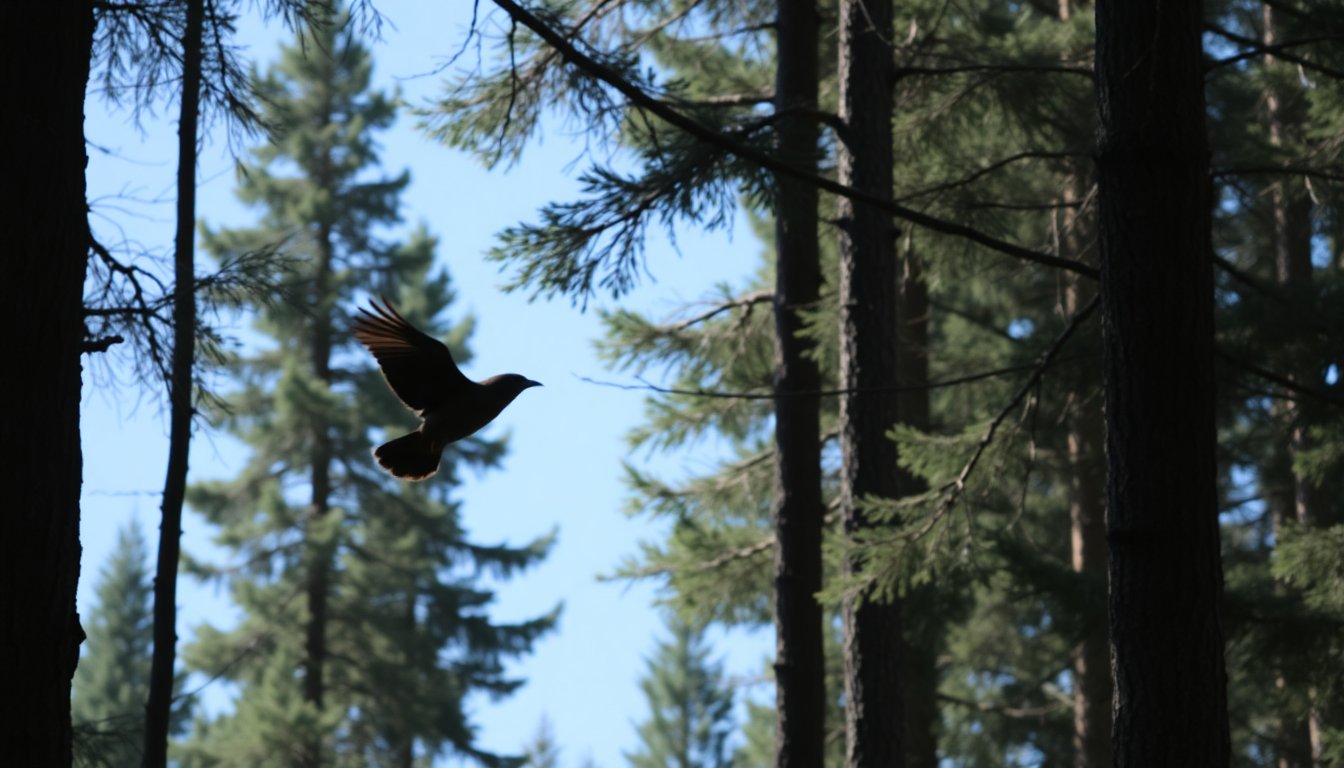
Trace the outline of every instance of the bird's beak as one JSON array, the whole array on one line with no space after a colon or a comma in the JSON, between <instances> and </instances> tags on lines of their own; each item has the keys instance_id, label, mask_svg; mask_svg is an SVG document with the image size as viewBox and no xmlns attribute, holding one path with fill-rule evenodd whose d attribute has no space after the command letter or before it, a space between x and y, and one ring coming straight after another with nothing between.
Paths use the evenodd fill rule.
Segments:
<instances>
[{"instance_id":1,"label":"bird's beak","mask_svg":"<svg viewBox=\"0 0 1344 768\"><path fill-rule=\"evenodd\" d=\"M538 387L543 386L541 382L536 381L532 380L528 380L524 388Z\"/></svg>"}]
</instances>

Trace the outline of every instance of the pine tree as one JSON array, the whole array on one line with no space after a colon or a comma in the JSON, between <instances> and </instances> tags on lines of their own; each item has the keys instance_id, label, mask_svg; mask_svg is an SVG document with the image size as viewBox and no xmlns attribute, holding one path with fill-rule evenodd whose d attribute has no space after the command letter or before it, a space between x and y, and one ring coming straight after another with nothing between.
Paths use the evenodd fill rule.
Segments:
<instances>
[{"instance_id":1,"label":"pine tree","mask_svg":"<svg viewBox=\"0 0 1344 768\"><path fill-rule=\"evenodd\" d=\"M524 748L522 768L559 768L559 761L560 749L555 740L554 728L549 718L543 714L534 737Z\"/></svg>"},{"instance_id":2,"label":"pine tree","mask_svg":"<svg viewBox=\"0 0 1344 768\"><path fill-rule=\"evenodd\" d=\"M929 423L896 429L901 465L931 490L872 510L902 524L858 543L862 568L849 580L835 580L837 559L827 561L831 598L850 588L877 588L920 603L908 632L937 663L919 701L940 709L930 719L940 759L975 764L1108 762L1109 696L1105 603L1100 366L1101 330L1095 310L1098 212L1092 145L1096 122L1093 3L978 1L967 4L908 2L896 8L895 200L939 221L962 224L999 254L968 245L967 233L924 224L903 228L898 250L928 289ZM1330 702L1338 681L1306 671L1339 668L1322 592L1335 564L1323 556L1330 533L1284 529L1281 569L1278 539L1243 479L1249 476L1292 508L1303 481L1338 484L1339 422L1327 404L1340 387L1326 372L1338 361L1339 196L1340 50L1326 41L1340 27L1335 5L1274 4L1280 44L1264 50L1263 3L1213 1L1201 23L1217 40L1205 65L1214 166L1219 346L1220 508L1241 510L1221 526L1228 566L1227 627L1236 754L1249 762L1293 748L1273 735L1280 722L1331 731L1311 702ZM712 470L671 484L631 466L632 506L673 520L668 540L649 543L622 573L666 578L677 606L721 621L768 621L772 595L763 558L771 548L769 410L758 398L769 391L771 334L759 311L777 277L768 269L740 289L722 288L697 309L666 319L621 310L608 316L611 359L638 371L666 366L673 391L652 395L648 422L631 435L637 444L671 451L711 433L727 439L735 455ZM519 98L508 67L493 72L493 98L460 99L475 108L452 111L456 141L512 151L521 146L553 94L580 121L594 105L618 106L611 75L732 136L772 137L790 115L740 112L776 97L753 54L768 47L769 4L737 4L731 11L677 3L605 3L536 13L606 72L519 31ZM718 211L705 195L722 143L696 154L678 126L648 125L655 107L643 103L631 120L604 122L649 174L593 173L589 198L548 208L541 223L510 231L507 250L523 285L582 296L635 274L644 224L653 213ZM1277 288L1273 221L1294 222L1300 247L1302 219L1286 207L1303 188L1311 191L1312 282ZM815 342L823 389L836 388L837 271L833 263L806 331ZM827 501L834 504L834 397L821 403ZM1002 243L1017 243L1054 256L1066 274L1004 259ZM1278 96L1281 143L1270 140L1268 106ZM815 119L832 128L839 122L823 95ZM630 65L648 51L658 58L653 73ZM849 137L822 131L824 152ZM620 203L634 195L651 204L634 212ZM747 171L748 207L762 202ZM1214 375L1206 358L1191 373ZM836 91L825 72L821 94ZM495 142L503 124L511 141Z\"/></svg>"},{"instance_id":3,"label":"pine tree","mask_svg":"<svg viewBox=\"0 0 1344 768\"><path fill-rule=\"evenodd\" d=\"M198 572L226 580L245 618L231 631L204 626L186 656L194 668L241 685L233 712L198 726L183 761L195 765L254 765L285 755L286 762L304 765L413 765L449 750L490 765L503 759L476 749L463 699L476 690L505 695L519 684L504 676L503 659L526 652L535 638L553 625L554 614L511 626L492 623L485 609L492 596L475 583L483 570L507 577L544 557L550 541L543 537L522 548L477 546L466 539L451 492L459 465L494 466L503 454L503 443L478 436L449 447L435 482L409 486L387 476L369 459L372 427L402 428L406 413L349 335L346 320L363 290L387 295L418 326L441 336L438 316L453 298L447 273L433 269L435 242L422 228L400 243L383 237L398 220L398 197L409 176L380 177L374 134L394 119L394 100L369 90L371 62L350 25L337 15L303 29L304 40L285 48L278 66L256 80L266 120L278 129L277 142L258 148L240 176L240 198L263 209L261 224L251 229L204 230L203 243L219 259L281 243L298 260L292 273L275 275L283 295L258 309L258 328L269 342L234 363L238 387L226 395L225 425L254 449L248 465L236 480L195 485L188 500L220 529L219 542L235 553L237 567L194 564ZM454 326L448 340L457 361L466 361L470 321Z\"/></svg>"},{"instance_id":4,"label":"pine tree","mask_svg":"<svg viewBox=\"0 0 1344 768\"><path fill-rule=\"evenodd\" d=\"M130 526L119 531L116 546L99 574L96 606L86 616L86 651L76 671L71 709L75 738L75 765L131 766L140 764L144 723L144 710L149 688L150 656L153 640L152 590L146 543L137 526Z\"/></svg>"},{"instance_id":5,"label":"pine tree","mask_svg":"<svg viewBox=\"0 0 1344 768\"><path fill-rule=\"evenodd\" d=\"M731 730L732 692L724 689L720 665L711 660L703 626L670 611L666 620L671 637L659 642L654 656L647 661L647 672L640 685L650 708L650 717L637 728L642 744L638 752L626 755L632 768L719 768L730 764L725 743Z\"/></svg>"}]
</instances>

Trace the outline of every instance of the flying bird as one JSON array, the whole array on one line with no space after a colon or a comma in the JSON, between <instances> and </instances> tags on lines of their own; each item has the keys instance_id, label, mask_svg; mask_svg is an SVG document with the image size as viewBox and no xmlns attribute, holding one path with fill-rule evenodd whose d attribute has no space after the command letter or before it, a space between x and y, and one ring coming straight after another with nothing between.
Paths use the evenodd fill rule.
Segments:
<instances>
[{"instance_id":1,"label":"flying bird","mask_svg":"<svg viewBox=\"0 0 1344 768\"><path fill-rule=\"evenodd\" d=\"M495 419L523 390L541 384L518 374L502 374L477 382L470 380L459 370L447 346L411 325L384 296L382 305L371 300L372 311L361 308L353 323L353 334L375 357L389 387L403 403L424 420L416 431L374 448L373 454L379 464L396 477L416 481L426 479L437 472L442 452L446 446L473 434Z\"/></svg>"}]
</instances>

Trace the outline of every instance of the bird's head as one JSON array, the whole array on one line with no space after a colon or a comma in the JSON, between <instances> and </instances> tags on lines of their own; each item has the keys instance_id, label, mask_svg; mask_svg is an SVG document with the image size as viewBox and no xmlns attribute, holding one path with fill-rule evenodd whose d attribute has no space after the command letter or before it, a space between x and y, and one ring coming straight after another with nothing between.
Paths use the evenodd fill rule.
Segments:
<instances>
[{"instance_id":1,"label":"bird's head","mask_svg":"<svg viewBox=\"0 0 1344 768\"><path fill-rule=\"evenodd\" d=\"M480 384L495 391L510 401L525 389L537 386L542 386L540 382L535 381L518 374L509 373L491 377Z\"/></svg>"}]
</instances>

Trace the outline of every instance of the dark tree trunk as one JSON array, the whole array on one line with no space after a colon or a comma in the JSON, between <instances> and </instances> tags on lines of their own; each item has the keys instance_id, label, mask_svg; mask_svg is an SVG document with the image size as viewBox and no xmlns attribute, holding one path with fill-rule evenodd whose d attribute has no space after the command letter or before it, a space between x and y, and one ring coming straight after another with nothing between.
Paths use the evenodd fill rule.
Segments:
<instances>
[{"instance_id":1,"label":"dark tree trunk","mask_svg":"<svg viewBox=\"0 0 1344 768\"><path fill-rule=\"evenodd\" d=\"M166 765L170 716L172 707L176 634L176 584L180 551L181 519L185 496L193 411L193 379L196 314L194 272L195 197L202 37L205 0L191 0L187 3L183 45L183 73L179 122L176 230L174 261L174 333L170 395L170 447L162 502L160 536L154 590L154 640L142 759L144 768L160 768Z\"/></svg>"},{"instance_id":2,"label":"dark tree trunk","mask_svg":"<svg viewBox=\"0 0 1344 768\"><path fill-rule=\"evenodd\" d=\"M1108 469L1109 618L1113 650L1113 759L1116 766L1227 766L1230 753L1221 609L1222 585L1216 490L1212 275L1208 149L1205 131L1201 39L1202 3L1155 0L1100 0L1096 6L1098 100L1101 122L1099 147L1100 231Z\"/></svg>"},{"instance_id":3,"label":"dark tree trunk","mask_svg":"<svg viewBox=\"0 0 1344 768\"><path fill-rule=\"evenodd\" d=\"M876 208L842 199L839 203L840 237L840 356L841 384L840 421L842 456L841 511L844 530L848 536L874 525L863 507L868 500L898 498L896 447L887 434L897 421L897 396L887 390L897 378L897 289L896 230L890 216ZM888 200L892 189L892 97L891 58L892 7L889 0L842 0L840 7L839 69L840 115L844 128L838 161L839 182ZM899 768L903 765L902 617L900 601L879 602L863 594L844 601L844 639L846 762L850 767ZM847 557L845 569L851 572L857 565Z\"/></svg>"},{"instance_id":4,"label":"dark tree trunk","mask_svg":"<svg viewBox=\"0 0 1344 768\"><path fill-rule=\"evenodd\" d=\"M775 420L776 471L774 520L776 543L774 565L777 712L776 767L810 768L822 765L825 729L824 663L821 608L815 596L821 587L821 539L824 510L821 489L819 396L789 393L815 393L821 388L818 364L807 356L813 345L803 334L802 312L816 306L821 282L818 236L818 191L807 183L778 174L775 211L777 248L775 314L777 342ZM818 13L812 2L780 0L776 25L778 56L775 110L814 111L817 105L818 75ZM781 121L777 148L781 159L796 168L816 170L818 130L812 116L804 114Z\"/></svg>"},{"instance_id":5,"label":"dark tree trunk","mask_svg":"<svg viewBox=\"0 0 1344 768\"><path fill-rule=\"evenodd\" d=\"M71 765L70 688L83 635L74 601L80 565L79 506L82 465L79 430L81 351L83 346L82 293L89 242L85 196L84 94L88 78L94 26L91 3L55 1L0 4L3 56L0 75L6 86L4 184L13 193L4 207L5 273L0 288L6 330L3 426L0 430L5 496L0 518L0 748L6 765L44 767Z\"/></svg>"}]
</instances>

